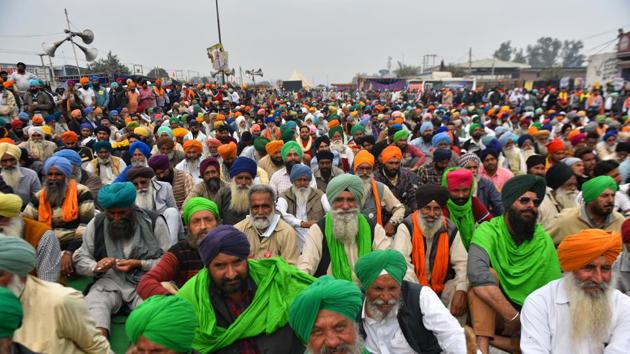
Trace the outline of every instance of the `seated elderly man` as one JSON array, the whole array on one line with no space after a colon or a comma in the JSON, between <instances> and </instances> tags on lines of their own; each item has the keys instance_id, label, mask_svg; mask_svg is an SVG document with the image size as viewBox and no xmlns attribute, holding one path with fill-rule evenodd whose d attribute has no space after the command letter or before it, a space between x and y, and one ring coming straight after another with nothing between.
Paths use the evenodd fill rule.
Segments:
<instances>
[{"instance_id":1,"label":"seated elderly man","mask_svg":"<svg viewBox=\"0 0 630 354\"><path fill-rule=\"evenodd\" d=\"M199 251L204 267L201 271L187 282L176 295L188 300L193 306L197 319L200 324L195 333L193 349L203 353L215 353L219 354L253 352L262 353L304 353L304 348L286 323L290 305L300 292L312 282L313 278L301 272L278 257L258 260L248 259L250 254L250 246L245 235L230 225L220 225L211 231L199 244Z\"/></svg>"},{"instance_id":2,"label":"seated elderly man","mask_svg":"<svg viewBox=\"0 0 630 354\"><path fill-rule=\"evenodd\" d=\"M488 353L491 345L503 350L514 352L520 347L518 334L520 326L519 311L525 299L529 294L553 280L560 278L560 267L553 243L549 236L537 222L539 205L544 197L546 186L543 178L532 175L520 175L512 178L505 183L502 192L502 201L506 210L504 216L498 216L487 222L481 224L474 232L468 255L467 273L472 289L468 292L469 309L479 348L484 354ZM497 325L496 318L500 321Z\"/></svg>"},{"instance_id":3,"label":"seated elderly man","mask_svg":"<svg viewBox=\"0 0 630 354\"><path fill-rule=\"evenodd\" d=\"M623 215L614 210L615 194L618 188L617 184L613 178L608 176L599 176L589 180L582 185L582 200L577 207L563 210L555 219L548 231L554 242L557 246L567 235L577 233L584 229L601 229L607 231L614 231L619 233L624 219Z\"/></svg>"},{"instance_id":4,"label":"seated elderly man","mask_svg":"<svg viewBox=\"0 0 630 354\"><path fill-rule=\"evenodd\" d=\"M12 188L14 193L18 195L22 200L22 207L25 207L30 201L32 196L41 189L40 181L36 172L28 168L20 166L19 162L22 154L20 148L12 144L4 142L0 144L0 175L5 183Z\"/></svg>"},{"instance_id":5,"label":"seated elderly man","mask_svg":"<svg viewBox=\"0 0 630 354\"><path fill-rule=\"evenodd\" d=\"M185 153L185 159L183 160L175 166L175 169L180 170L189 174L192 178L194 183L199 183L202 179L200 173L200 166L202 151L202 145L199 141L195 140L188 140L184 142L183 146Z\"/></svg>"},{"instance_id":6,"label":"seated elderly man","mask_svg":"<svg viewBox=\"0 0 630 354\"><path fill-rule=\"evenodd\" d=\"M16 295L10 290L0 286L0 316L3 320L0 332L0 347L3 353L11 354L15 353L26 354L32 354L33 352L28 349L23 345L13 341L14 332L22 325L23 315L23 307Z\"/></svg>"},{"instance_id":7,"label":"seated elderly man","mask_svg":"<svg viewBox=\"0 0 630 354\"><path fill-rule=\"evenodd\" d=\"M365 298L359 324L361 335L365 338L367 351L371 353L411 352L418 353L466 353L466 343L463 328L445 307L436 294L430 287L408 282L403 280L407 267L407 262L400 252L393 250L382 250L369 253L358 260L354 269L361 283Z\"/></svg>"},{"instance_id":8,"label":"seated elderly man","mask_svg":"<svg viewBox=\"0 0 630 354\"><path fill-rule=\"evenodd\" d=\"M281 214L275 212L275 202L276 197L272 188L267 185L258 184L251 187L248 192L249 208L249 213L248 217L233 226L245 234L250 244L251 253L250 257L254 259L261 259L279 256L286 260L289 264L296 265L299 257L300 251L298 245L298 238L294 229L286 222L281 218Z\"/></svg>"},{"instance_id":9,"label":"seated elderly man","mask_svg":"<svg viewBox=\"0 0 630 354\"><path fill-rule=\"evenodd\" d=\"M365 216L359 212L359 204L363 196L363 184L360 178L349 174L345 174L332 179L327 186L326 195L331 202L331 211L327 212L325 217L310 227L298 266L300 270L317 277L327 274L333 275L336 279L341 279L358 281L353 271L354 265L359 257L372 251L372 250L389 248L391 240L386 234L382 226L370 224Z\"/></svg>"},{"instance_id":10,"label":"seated elderly man","mask_svg":"<svg viewBox=\"0 0 630 354\"><path fill-rule=\"evenodd\" d=\"M19 148L25 148L27 151L29 156L32 160L44 162L48 158L54 153L57 146L54 142L48 141L44 139L44 132L42 127L37 127L31 126L28 130L28 135L29 139L23 142L18 145Z\"/></svg>"},{"instance_id":11,"label":"seated elderly man","mask_svg":"<svg viewBox=\"0 0 630 354\"><path fill-rule=\"evenodd\" d=\"M141 141L136 141L129 146L127 153L128 161L130 162L122 172L116 178L113 182L128 182L126 174L129 169L133 167L148 167L148 160L150 157L150 149L148 145Z\"/></svg>"},{"instance_id":12,"label":"seated elderly man","mask_svg":"<svg viewBox=\"0 0 630 354\"><path fill-rule=\"evenodd\" d=\"M169 184L172 188L172 192L176 203L176 207L180 209L185 199L192 189L194 184L193 181L192 176L186 172L179 170L173 168L166 155L155 155L149 159L148 163L155 173L155 178L159 181Z\"/></svg>"},{"instance_id":13,"label":"seated elderly man","mask_svg":"<svg viewBox=\"0 0 630 354\"><path fill-rule=\"evenodd\" d=\"M164 136L158 138L156 144L153 148L151 152L152 155L162 154L167 156L171 165L175 166L185 158L185 154L181 145L175 142L172 137Z\"/></svg>"},{"instance_id":14,"label":"seated elderly man","mask_svg":"<svg viewBox=\"0 0 630 354\"><path fill-rule=\"evenodd\" d=\"M521 350L525 353L625 353L630 347L630 298L615 288L611 267L622 247L621 239L618 233L604 231L597 229L585 229L578 233L565 237L558 247L558 258L564 274L562 278L551 282L535 291L526 298L522 311Z\"/></svg>"},{"instance_id":15,"label":"seated elderly man","mask_svg":"<svg viewBox=\"0 0 630 354\"><path fill-rule=\"evenodd\" d=\"M84 299L79 291L39 279L29 273L35 269L37 263L35 250L26 241L19 238L0 235L0 287L7 288L18 296L23 307L24 316L20 328L13 334L13 340L38 353L67 353L71 354L90 353L113 353L107 340L96 328L88 310ZM2 329L8 319L2 315Z\"/></svg>"},{"instance_id":16,"label":"seated elderly man","mask_svg":"<svg viewBox=\"0 0 630 354\"><path fill-rule=\"evenodd\" d=\"M88 172L82 168L82 163L81 158L77 152L73 150L67 149L62 149L54 153L53 156L57 156L65 158L71 163L73 167L72 172L72 177L79 183L89 188L92 195L94 199L102 186L100 178Z\"/></svg>"},{"instance_id":17,"label":"seated elderly man","mask_svg":"<svg viewBox=\"0 0 630 354\"><path fill-rule=\"evenodd\" d=\"M98 203L105 210L91 220L87 227L82 246L75 253L73 258L78 274L96 278L90 286L86 298L89 310L97 326L105 336L109 335L111 315L116 313L125 305L132 310L142 301L135 289L142 275L153 267L171 244L166 223L161 216L153 212L138 208L134 204L136 197L136 190L129 181L105 186L98 193Z\"/></svg>"},{"instance_id":18,"label":"seated elderly man","mask_svg":"<svg viewBox=\"0 0 630 354\"><path fill-rule=\"evenodd\" d=\"M95 143L93 148L97 158L89 162L85 167L86 171L99 177L103 185L111 184L116 178L126 167L126 163L121 158L112 155L112 144L108 141L100 141Z\"/></svg>"},{"instance_id":19,"label":"seated elderly man","mask_svg":"<svg viewBox=\"0 0 630 354\"><path fill-rule=\"evenodd\" d=\"M623 293L630 296L630 219L626 219L622 225L621 230L621 235L623 243L623 248L620 255L613 265L614 279L616 279L615 287Z\"/></svg>"},{"instance_id":20,"label":"seated elderly man","mask_svg":"<svg viewBox=\"0 0 630 354\"><path fill-rule=\"evenodd\" d=\"M337 353L343 353L354 354L365 353L365 342L359 331L358 321L362 305L362 293L355 284L347 280L335 279L329 276L323 276L299 294L291 306L289 313L289 324L302 342L306 344L308 353L316 354Z\"/></svg>"},{"instance_id":21,"label":"seated elderly man","mask_svg":"<svg viewBox=\"0 0 630 354\"><path fill-rule=\"evenodd\" d=\"M185 200L184 204L193 197L204 197L213 201L220 188L224 187L225 183L220 179L220 165L218 160L213 157L209 157L201 161L199 170L201 176L201 180L195 184Z\"/></svg>"},{"instance_id":22,"label":"seated elderly man","mask_svg":"<svg viewBox=\"0 0 630 354\"><path fill-rule=\"evenodd\" d=\"M23 216L40 222L53 229L55 235L59 241L62 252L61 261L61 271L65 276L73 273L72 257L75 250L81 246L85 226L94 218L94 201L90 190L85 186L78 183L75 179L71 178L72 166L68 160L62 157L54 156L47 159L44 165L44 171L46 178L43 188L34 196L23 212Z\"/></svg>"},{"instance_id":23,"label":"seated elderly man","mask_svg":"<svg viewBox=\"0 0 630 354\"><path fill-rule=\"evenodd\" d=\"M255 161L246 157L239 157L233 163L229 171L230 180L229 184L219 190L215 198L215 201L219 207L220 212L223 224L233 225L243 220L248 215L249 209L249 203L248 190L252 187L254 179L257 174L257 167Z\"/></svg>"},{"instance_id":24,"label":"seated elderly man","mask_svg":"<svg viewBox=\"0 0 630 354\"><path fill-rule=\"evenodd\" d=\"M293 166L299 164L302 160L303 153L299 145L296 141L292 140L284 144L281 150L281 155L284 162L284 167L277 171L271 176L270 183L274 190L276 195L280 195L291 187L290 174ZM314 178L311 178L309 183L313 188L317 188L317 184Z\"/></svg>"},{"instance_id":25,"label":"seated elderly man","mask_svg":"<svg viewBox=\"0 0 630 354\"><path fill-rule=\"evenodd\" d=\"M157 294L163 295L174 294L193 276L203 267L198 251L198 244L208 232L218 225L219 215L218 208L214 202L200 197L194 197L185 203L182 212L182 217L186 226L187 235L185 240L180 241L169 249L162 257L159 263L142 277L137 288L138 294L144 299Z\"/></svg>"},{"instance_id":26,"label":"seated elderly man","mask_svg":"<svg viewBox=\"0 0 630 354\"><path fill-rule=\"evenodd\" d=\"M444 216L442 210L448 202L449 194L446 188L430 184L420 186L416 194L419 209L406 218L398 228L397 235L393 241L393 248L401 251L408 263L406 280L416 282L429 287L439 296L455 317L463 316L466 312L466 293L468 289L466 274L467 253L457 228L453 222Z\"/></svg>"},{"instance_id":27,"label":"seated elderly man","mask_svg":"<svg viewBox=\"0 0 630 354\"><path fill-rule=\"evenodd\" d=\"M550 167L545 174L547 189L545 197L540 205L539 222L545 230L550 230L556 220L557 217L563 210L577 207L577 203L576 199L578 194L577 189L577 179L570 167L563 163L557 163Z\"/></svg>"},{"instance_id":28,"label":"seated elderly man","mask_svg":"<svg viewBox=\"0 0 630 354\"><path fill-rule=\"evenodd\" d=\"M60 263L61 251L58 240L50 227L37 221L24 217L20 215L20 210L22 203L21 199L15 194L6 194L0 193L0 233L10 236L18 237L27 241L31 246L37 250L37 261L36 274L39 279L52 282L58 282L60 273Z\"/></svg>"},{"instance_id":29,"label":"seated elderly man","mask_svg":"<svg viewBox=\"0 0 630 354\"><path fill-rule=\"evenodd\" d=\"M193 307L190 303L181 297L157 295L146 300L131 313L125 324L125 331L132 345L128 354L153 353L173 354L191 352L196 329L198 324Z\"/></svg>"},{"instance_id":30,"label":"seated elderly man","mask_svg":"<svg viewBox=\"0 0 630 354\"><path fill-rule=\"evenodd\" d=\"M310 168L302 164L293 166L290 176L293 185L278 198L276 205L277 210L281 213L283 219L296 230L297 239L300 250L302 250L310 227L325 216L325 212L323 204L324 193L318 189L314 188L309 185L312 178L313 174Z\"/></svg>"}]
</instances>

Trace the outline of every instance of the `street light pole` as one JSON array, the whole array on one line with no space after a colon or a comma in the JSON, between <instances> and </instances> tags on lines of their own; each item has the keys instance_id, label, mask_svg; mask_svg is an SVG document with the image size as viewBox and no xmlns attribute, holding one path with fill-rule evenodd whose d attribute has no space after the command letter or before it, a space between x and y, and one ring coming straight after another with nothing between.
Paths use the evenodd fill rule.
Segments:
<instances>
[{"instance_id":1,"label":"street light pole","mask_svg":"<svg viewBox=\"0 0 630 354\"><path fill-rule=\"evenodd\" d=\"M76 50L74 46L72 46L74 56L78 74L79 78L81 75L81 71L79 66L78 59L76 54ZM69 17L68 18L68 13L66 8L64 8L65 15L67 22L67 27L68 31L71 31Z\"/></svg>"},{"instance_id":2,"label":"street light pole","mask_svg":"<svg viewBox=\"0 0 630 354\"><path fill-rule=\"evenodd\" d=\"M218 34L219 44L223 45L222 44L221 33L220 25L219 12L218 4L218 0L215 0L216 16L217 20ZM225 82L225 74L222 70L221 74L222 76L222 84L226 83Z\"/></svg>"}]
</instances>

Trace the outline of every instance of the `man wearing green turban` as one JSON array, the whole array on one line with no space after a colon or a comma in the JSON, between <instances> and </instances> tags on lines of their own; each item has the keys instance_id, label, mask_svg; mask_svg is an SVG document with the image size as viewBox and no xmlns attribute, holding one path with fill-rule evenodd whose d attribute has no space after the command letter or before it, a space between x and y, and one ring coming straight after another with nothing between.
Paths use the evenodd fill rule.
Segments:
<instances>
[{"instance_id":1,"label":"man wearing green turban","mask_svg":"<svg viewBox=\"0 0 630 354\"><path fill-rule=\"evenodd\" d=\"M362 301L362 294L358 287L350 281L337 279L327 276L323 276L303 291L295 300L291 306L289 313L289 323L292 329L307 347L308 352L316 354L337 352L344 353L365 353L364 340L359 334L357 322L361 309Z\"/></svg>"},{"instance_id":2,"label":"man wearing green turban","mask_svg":"<svg viewBox=\"0 0 630 354\"><path fill-rule=\"evenodd\" d=\"M579 204L579 207L574 208L564 209L554 220L548 231L553 240L556 248L565 237L580 232L584 229L601 229L607 231L621 232L621 226L625 219L623 215L615 210L615 195L618 190L618 186L615 180L606 174L593 178L585 182L582 186L582 194L581 199L578 195L578 200L582 199Z\"/></svg>"},{"instance_id":3,"label":"man wearing green turban","mask_svg":"<svg viewBox=\"0 0 630 354\"><path fill-rule=\"evenodd\" d=\"M166 354L189 353L192 349L193 340L198 323L193 307L188 301L180 297L159 295L155 295L146 300L131 313L125 324L126 334L138 352L157 352Z\"/></svg>"},{"instance_id":4,"label":"man wearing green turban","mask_svg":"<svg viewBox=\"0 0 630 354\"><path fill-rule=\"evenodd\" d=\"M360 258L356 263L355 271L365 293L364 308L360 323L361 333L365 333L366 350L371 353L406 352L427 353L431 352L454 353L466 353L466 342L463 329L457 320L453 317L433 290L427 286L423 286L403 280L407 269L407 263L404 256L399 251L391 250L374 251ZM393 329L392 337L405 338L406 343L395 343L383 339L381 334Z\"/></svg>"},{"instance_id":5,"label":"man wearing green turban","mask_svg":"<svg viewBox=\"0 0 630 354\"><path fill-rule=\"evenodd\" d=\"M6 288L0 286L0 317L3 321L0 321L0 353L5 353L9 354L14 353L22 353L27 354L34 353L21 344L13 341L13 333L21 326L23 317L23 311L22 306L19 300L13 292Z\"/></svg>"},{"instance_id":6,"label":"man wearing green turban","mask_svg":"<svg viewBox=\"0 0 630 354\"><path fill-rule=\"evenodd\" d=\"M146 299L154 295L163 295L174 294L191 278L198 273L203 266L198 250L198 244L208 233L218 225L220 218L218 207L215 202L203 197L193 197L186 201L182 210L182 218L186 226L186 238L179 241L164 254L156 265L142 277L136 289L141 299Z\"/></svg>"},{"instance_id":7,"label":"man wearing green turban","mask_svg":"<svg viewBox=\"0 0 630 354\"><path fill-rule=\"evenodd\" d=\"M293 166L302 162L303 152L299 143L293 140L284 143L280 151L281 157L284 162L284 166L272 174L270 180L270 184L274 190L276 196L280 195L290 188L292 184L290 178L291 171ZM311 178L310 186L317 189L317 186L315 178Z\"/></svg>"},{"instance_id":8,"label":"man wearing green turban","mask_svg":"<svg viewBox=\"0 0 630 354\"><path fill-rule=\"evenodd\" d=\"M484 130L479 123L472 123L469 127L468 132L471 138L466 141L462 146L462 149L466 150L468 153L472 152L476 152L482 150L482 144L481 139L484 134Z\"/></svg>"},{"instance_id":9,"label":"man wearing green turban","mask_svg":"<svg viewBox=\"0 0 630 354\"><path fill-rule=\"evenodd\" d=\"M365 216L359 212L364 192L363 183L359 177L351 174L344 174L333 178L328 184L326 190L326 197L331 206L331 211L321 220L310 228L298 265L301 270L317 277L327 274L333 275L336 279L343 279L358 282L353 270L357 259L375 249L388 249L392 239L387 237L384 228L378 224L372 225Z\"/></svg>"},{"instance_id":10,"label":"man wearing green turban","mask_svg":"<svg viewBox=\"0 0 630 354\"><path fill-rule=\"evenodd\" d=\"M356 124L351 128L350 132L352 136L354 141L364 136L366 130L364 126L360 124Z\"/></svg>"}]
</instances>

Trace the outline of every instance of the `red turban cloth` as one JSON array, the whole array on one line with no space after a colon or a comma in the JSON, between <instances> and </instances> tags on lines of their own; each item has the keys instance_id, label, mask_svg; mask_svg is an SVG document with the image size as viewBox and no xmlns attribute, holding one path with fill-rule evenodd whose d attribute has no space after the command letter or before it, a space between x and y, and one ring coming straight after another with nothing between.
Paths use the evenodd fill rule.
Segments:
<instances>
[{"instance_id":1,"label":"red turban cloth","mask_svg":"<svg viewBox=\"0 0 630 354\"><path fill-rule=\"evenodd\" d=\"M594 261L598 257L603 256L612 264L616 259L622 248L622 240L619 233L597 229L585 229L576 234L568 236L560 243L557 250L560 266L564 272L572 272L580 269Z\"/></svg>"},{"instance_id":2,"label":"red turban cloth","mask_svg":"<svg viewBox=\"0 0 630 354\"><path fill-rule=\"evenodd\" d=\"M210 146L220 146L221 144L220 140L210 137L207 141L207 145Z\"/></svg>"},{"instance_id":3,"label":"red turban cloth","mask_svg":"<svg viewBox=\"0 0 630 354\"><path fill-rule=\"evenodd\" d=\"M78 135L73 131L66 131L62 134L61 135L61 139L63 143L76 143L78 140Z\"/></svg>"},{"instance_id":4,"label":"red turban cloth","mask_svg":"<svg viewBox=\"0 0 630 354\"><path fill-rule=\"evenodd\" d=\"M380 156L383 163L385 163L395 158L395 159L402 160L402 152L399 147L391 145L390 145L382 151Z\"/></svg>"},{"instance_id":5,"label":"red turban cloth","mask_svg":"<svg viewBox=\"0 0 630 354\"><path fill-rule=\"evenodd\" d=\"M630 241L630 219L626 219L622 225L621 229L622 241L625 243L629 243Z\"/></svg>"},{"instance_id":6,"label":"red turban cloth","mask_svg":"<svg viewBox=\"0 0 630 354\"><path fill-rule=\"evenodd\" d=\"M550 142L546 145L549 154L557 153L558 152L563 151L565 147L563 141L559 139L556 138Z\"/></svg>"},{"instance_id":7,"label":"red turban cloth","mask_svg":"<svg viewBox=\"0 0 630 354\"><path fill-rule=\"evenodd\" d=\"M190 140L185 141L183 145L183 148L185 152L192 150L196 151L197 153L201 153L202 151L202 144L198 141L194 139L190 139Z\"/></svg>"},{"instance_id":8,"label":"red turban cloth","mask_svg":"<svg viewBox=\"0 0 630 354\"><path fill-rule=\"evenodd\" d=\"M461 186L468 187L472 186L473 179L473 175L471 171L467 169L458 169L450 171L446 174L447 186L450 191Z\"/></svg>"}]
</instances>

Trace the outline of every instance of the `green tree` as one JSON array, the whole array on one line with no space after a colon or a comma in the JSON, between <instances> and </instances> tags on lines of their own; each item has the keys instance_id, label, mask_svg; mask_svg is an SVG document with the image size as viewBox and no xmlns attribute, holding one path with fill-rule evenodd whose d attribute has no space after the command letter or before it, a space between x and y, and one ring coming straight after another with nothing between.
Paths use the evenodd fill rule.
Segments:
<instances>
[{"instance_id":1,"label":"green tree","mask_svg":"<svg viewBox=\"0 0 630 354\"><path fill-rule=\"evenodd\" d=\"M115 73L126 74L130 74L131 70L126 66L120 62L117 55L112 54L110 50L106 57L95 61L88 66L90 73L102 73L111 74Z\"/></svg>"},{"instance_id":2,"label":"green tree","mask_svg":"<svg viewBox=\"0 0 630 354\"><path fill-rule=\"evenodd\" d=\"M525 55L524 54L522 47L521 49L519 49L514 52L514 56L512 60L513 62L525 64L527 63L527 59Z\"/></svg>"},{"instance_id":3,"label":"green tree","mask_svg":"<svg viewBox=\"0 0 630 354\"><path fill-rule=\"evenodd\" d=\"M394 75L398 78L413 76L417 76L421 71L419 67L410 65L403 64L402 62L398 61L397 63L398 67L393 71Z\"/></svg>"},{"instance_id":4,"label":"green tree","mask_svg":"<svg viewBox=\"0 0 630 354\"><path fill-rule=\"evenodd\" d=\"M499 60L508 61L510 61L512 54L517 50L511 46L511 41L506 41L501 43L498 49L494 52L493 57Z\"/></svg>"},{"instance_id":5,"label":"green tree","mask_svg":"<svg viewBox=\"0 0 630 354\"><path fill-rule=\"evenodd\" d=\"M582 41L578 40L565 40L563 43L562 50L560 55L562 59L562 67L581 67L585 59L584 55L580 53L584 46Z\"/></svg>"},{"instance_id":6,"label":"green tree","mask_svg":"<svg viewBox=\"0 0 630 354\"><path fill-rule=\"evenodd\" d=\"M526 49L528 62L532 67L551 67L555 65L562 47L562 43L559 39L550 37L540 37L534 45L528 45Z\"/></svg>"},{"instance_id":7,"label":"green tree","mask_svg":"<svg viewBox=\"0 0 630 354\"><path fill-rule=\"evenodd\" d=\"M154 68L149 71L147 75L148 77L156 79L160 79L169 78L168 72L165 69L161 68Z\"/></svg>"}]
</instances>

